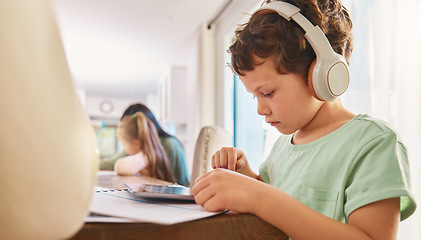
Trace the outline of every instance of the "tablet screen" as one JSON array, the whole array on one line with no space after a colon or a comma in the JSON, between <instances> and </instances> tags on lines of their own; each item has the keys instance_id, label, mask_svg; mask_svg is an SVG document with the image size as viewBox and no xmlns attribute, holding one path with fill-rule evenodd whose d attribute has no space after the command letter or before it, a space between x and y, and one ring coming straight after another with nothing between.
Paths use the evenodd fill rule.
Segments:
<instances>
[{"instance_id":1,"label":"tablet screen","mask_svg":"<svg viewBox=\"0 0 421 240\"><path fill-rule=\"evenodd\" d=\"M194 201L194 197L191 192L191 189L180 185L175 184L169 185L161 185L145 184L141 184L125 183L125 185L131 194L139 197L150 198L164 199L185 200L189 200Z\"/></svg>"}]
</instances>

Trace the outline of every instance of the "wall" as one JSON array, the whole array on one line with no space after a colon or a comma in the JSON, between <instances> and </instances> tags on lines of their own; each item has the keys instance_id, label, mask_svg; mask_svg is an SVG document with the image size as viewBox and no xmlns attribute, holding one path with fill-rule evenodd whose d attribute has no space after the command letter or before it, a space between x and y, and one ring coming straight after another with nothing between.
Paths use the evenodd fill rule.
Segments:
<instances>
[{"instance_id":1,"label":"wall","mask_svg":"<svg viewBox=\"0 0 421 240\"><path fill-rule=\"evenodd\" d=\"M146 99L138 98L140 99L133 99L111 98L100 97L94 96L86 95L86 103L85 107L86 111L90 117L116 118L119 119L126 108L131 104L140 102L146 104Z\"/></svg>"},{"instance_id":2,"label":"wall","mask_svg":"<svg viewBox=\"0 0 421 240\"><path fill-rule=\"evenodd\" d=\"M194 154L195 143L199 132L198 129L198 102L200 98L200 92L198 92L199 72L199 50L198 52L199 44L200 29L197 30L187 41L188 48L182 49L179 51L177 59L173 62L173 66L181 66L187 68L187 84L182 86L174 87L173 90L181 92L184 99L178 103L183 104L182 108L186 109L184 119L186 126L182 133L183 143L186 151L187 161L189 169L191 173Z\"/></svg>"},{"instance_id":3,"label":"wall","mask_svg":"<svg viewBox=\"0 0 421 240\"><path fill-rule=\"evenodd\" d=\"M261 5L261 1L249 0L234 0L215 23L216 49L216 80L216 124L223 127L233 133L232 127L233 111L233 98L232 94L233 74L228 64L230 61L227 51L228 47L232 44L235 30L239 24L245 22L249 17L249 13Z\"/></svg>"}]
</instances>

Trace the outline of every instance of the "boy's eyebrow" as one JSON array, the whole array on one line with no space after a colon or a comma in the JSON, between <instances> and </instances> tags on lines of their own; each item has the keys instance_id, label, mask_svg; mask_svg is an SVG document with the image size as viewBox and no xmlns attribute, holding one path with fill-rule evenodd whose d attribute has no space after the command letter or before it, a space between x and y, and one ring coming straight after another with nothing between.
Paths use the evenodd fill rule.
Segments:
<instances>
[{"instance_id":1,"label":"boy's eyebrow","mask_svg":"<svg viewBox=\"0 0 421 240\"><path fill-rule=\"evenodd\" d=\"M256 92L261 91L259 90L263 87L261 86L257 87L255 90Z\"/></svg>"},{"instance_id":2,"label":"boy's eyebrow","mask_svg":"<svg viewBox=\"0 0 421 240\"><path fill-rule=\"evenodd\" d=\"M265 87L261 85L262 86L258 86L256 89L252 90L255 92L259 92L261 88ZM247 89L246 90L246 91L252 94L254 94L252 92Z\"/></svg>"}]
</instances>

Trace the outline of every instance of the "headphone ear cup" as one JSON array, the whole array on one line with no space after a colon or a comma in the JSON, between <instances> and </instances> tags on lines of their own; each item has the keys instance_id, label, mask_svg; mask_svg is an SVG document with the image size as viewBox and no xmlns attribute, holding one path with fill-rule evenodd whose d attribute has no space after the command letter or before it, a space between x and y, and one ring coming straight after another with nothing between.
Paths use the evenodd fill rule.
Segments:
<instances>
[{"instance_id":1,"label":"headphone ear cup","mask_svg":"<svg viewBox=\"0 0 421 240\"><path fill-rule=\"evenodd\" d=\"M313 79L313 74L316 63L317 60L315 59L310 66L308 73L308 86L310 91L315 98L321 101L325 101L321 99L320 98L316 93L314 89L314 86L313 81L317 81L317 79Z\"/></svg>"}]
</instances>

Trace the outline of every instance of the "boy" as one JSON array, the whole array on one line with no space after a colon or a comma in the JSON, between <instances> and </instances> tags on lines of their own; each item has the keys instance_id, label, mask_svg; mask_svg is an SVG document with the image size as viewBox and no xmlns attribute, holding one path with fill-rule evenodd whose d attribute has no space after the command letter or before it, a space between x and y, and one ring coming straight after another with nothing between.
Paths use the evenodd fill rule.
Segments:
<instances>
[{"instance_id":1,"label":"boy","mask_svg":"<svg viewBox=\"0 0 421 240\"><path fill-rule=\"evenodd\" d=\"M246 157L241 150L233 148L222 148L212 157L212 166L217 169L199 177L192 190L197 203L210 211L226 209L252 213L282 230L293 239L395 239L400 221L410 216L416 208L410 189L409 169L406 149L396 132L384 122L365 115L356 115L345 109L338 98L346 89L349 77L346 66L352 51L351 21L347 11L338 0L322 1L294 0L289 2L294 5L271 1L254 13L248 23L236 31L236 41L230 48L233 69L239 76L246 89L257 98L258 105L257 112L265 117L267 122L283 134L275 144L270 155L260 168L259 175L251 171ZM316 48L320 38L314 38L308 24L293 12L297 6L302 15L325 33L334 51L344 56L346 60L339 59L328 68L327 81L328 97L312 80L323 69L319 66L328 48ZM284 15L293 14L292 20Z\"/></svg>"}]
</instances>

